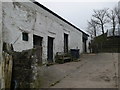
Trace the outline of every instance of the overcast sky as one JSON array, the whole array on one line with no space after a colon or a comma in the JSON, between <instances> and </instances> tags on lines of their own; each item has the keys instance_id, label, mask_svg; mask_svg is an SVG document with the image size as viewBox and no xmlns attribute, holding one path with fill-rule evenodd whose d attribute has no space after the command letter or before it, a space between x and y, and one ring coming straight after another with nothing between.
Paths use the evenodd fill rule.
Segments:
<instances>
[{"instance_id":1,"label":"overcast sky","mask_svg":"<svg viewBox=\"0 0 120 90\"><path fill-rule=\"evenodd\" d=\"M51 10L71 23L84 31L86 30L87 24L87 20L90 20L91 16L93 13L93 9L98 9L109 8L111 9L117 5L119 0L35 0L37 1Z\"/></svg>"}]
</instances>

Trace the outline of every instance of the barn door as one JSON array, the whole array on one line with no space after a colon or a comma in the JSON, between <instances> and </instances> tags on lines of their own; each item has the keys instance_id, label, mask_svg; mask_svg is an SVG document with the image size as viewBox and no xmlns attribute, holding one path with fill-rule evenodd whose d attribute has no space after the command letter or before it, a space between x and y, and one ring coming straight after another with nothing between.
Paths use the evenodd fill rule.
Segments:
<instances>
[{"instance_id":1,"label":"barn door","mask_svg":"<svg viewBox=\"0 0 120 90\"><path fill-rule=\"evenodd\" d=\"M48 36L48 45L47 49L48 47L47 55L47 59L49 63L53 62L53 42L54 38Z\"/></svg>"},{"instance_id":2,"label":"barn door","mask_svg":"<svg viewBox=\"0 0 120 90\"><path fill-rule=\"evenodd\" d=\"M64 34L64 52L67 53L68 51L68 34Z\"/></svg>"},{"instance_id":3,"label":"barn door","mask_svg":"<svg viewBox=\"0 0 120 90\"><path fill-rule=\"evenodd\" d=\"M43 38L39 36L33 35L33 44L34 48L38 48L36 50L36 54L39 61L38 63L42 64L42 42Z\"/></svg>"},{"instance_id":4,"label":"barn door","mask_svg":"<svg viewBox=\"0 0 120 90\"><path fill-rule=\"evenodd\" d=\"M86 40L84 38L83 45L83 52L86 53L87 51Z\"/></svg>"}]
</instances>

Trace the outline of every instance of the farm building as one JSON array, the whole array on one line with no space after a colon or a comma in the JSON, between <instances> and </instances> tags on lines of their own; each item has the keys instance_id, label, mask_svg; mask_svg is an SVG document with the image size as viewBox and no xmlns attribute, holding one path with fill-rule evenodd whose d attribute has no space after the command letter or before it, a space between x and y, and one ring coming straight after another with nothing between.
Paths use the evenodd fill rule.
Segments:
<instances>
[{"instance_id":1,"label":"farm building","mask_svg":"<svg viewBox=\"0 0 120 90\"><path fill-rule=\"evenodd\" d=\"M2 23L2 34L3 42L5 42L11 44L13 47L14 51L20 52L24 50L35 48L35 47L38 48L40 53L38 53L42 61L42 63L50 62L54 62L54 58L57 52L69 52L70 49L79 49L79 53L87 52L88 42L87 43L88 35L89 34L87 34L75 26L58 15L42 5L40 3L31 1L23 2L19 1L21 2L3 2L2 5L3 16Z\"/></svg>"}]
</instances>

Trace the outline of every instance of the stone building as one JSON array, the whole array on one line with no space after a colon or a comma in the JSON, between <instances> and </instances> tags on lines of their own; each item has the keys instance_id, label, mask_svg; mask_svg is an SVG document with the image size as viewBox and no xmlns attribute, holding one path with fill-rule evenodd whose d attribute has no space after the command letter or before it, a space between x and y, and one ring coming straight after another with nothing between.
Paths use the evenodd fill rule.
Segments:
<instances>
[{"instance_id":1,"label":"stone building","mask_svg":"<svg viewBox=\"0 0 120 90\"><path fill-rule=\"evenodd\" d=\"M3 0L5 1L0 1L0 45L0 88L5 88L5 71L8 71L5 69L10 69L9 67L5 68L6 66L7 65L5 60L3 60L3 42L10 44L13 46L14 51L21 52L21 51L31 49L35 47L36 48L38 48L38 52L41 52L36 54L41 57L38 58L41 58L43 64L49 62L53 62L55 61L54 58L57 52L67 52L71 49L79 49L79 53L87 52L88 44L88 40L87 42L88 36L88 34L87 34L80 29L75 26L61 17L42 5L37 2L33 2L29 0ZM7 63L10 65L11 65L11 63ZM9 57L9 52L8 55Z\"/></svg>"},{"instance_id":2,"label":"stone building","mask_svg":"<svg viewBox=\"0 0 120 90\"><path fill-rule=\"evenodd\" d=\"M79 49L80 53L87 52L87 43L88 34L87 34L80 29L75 26L58 15L42 5L40 3L36 2L29 1L23 2L20 0L20 2L14 2L11 0L11 2L3 2L2 5L2 9L3 13L2 20L2 27L3 41L7 43L12 44L13 46L14 51L20 52L23 50L25 50L30 49L35 47L39 47L40 53L41 54L39 54L42 59L42 63L45 63L50 61L54 62L54 58L57 52L67 52L71 49Z\"/></svg>"}]
</instances>

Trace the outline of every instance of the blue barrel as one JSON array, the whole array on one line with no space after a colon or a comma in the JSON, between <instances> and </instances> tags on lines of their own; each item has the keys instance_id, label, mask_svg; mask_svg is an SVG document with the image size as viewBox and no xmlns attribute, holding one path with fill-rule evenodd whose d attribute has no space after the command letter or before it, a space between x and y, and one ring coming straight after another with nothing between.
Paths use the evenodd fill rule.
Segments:
<instances>
[{"instance_id":1,"label":"blue barrel","mask_svg":"<svg viewBox=\"0 0 120 90\"><path fill-rule=\"evenodd\" d=\"M80 58L79 49L70 49L70 52L73 59L77 59Z\"/></svg>"}]
</instances>

